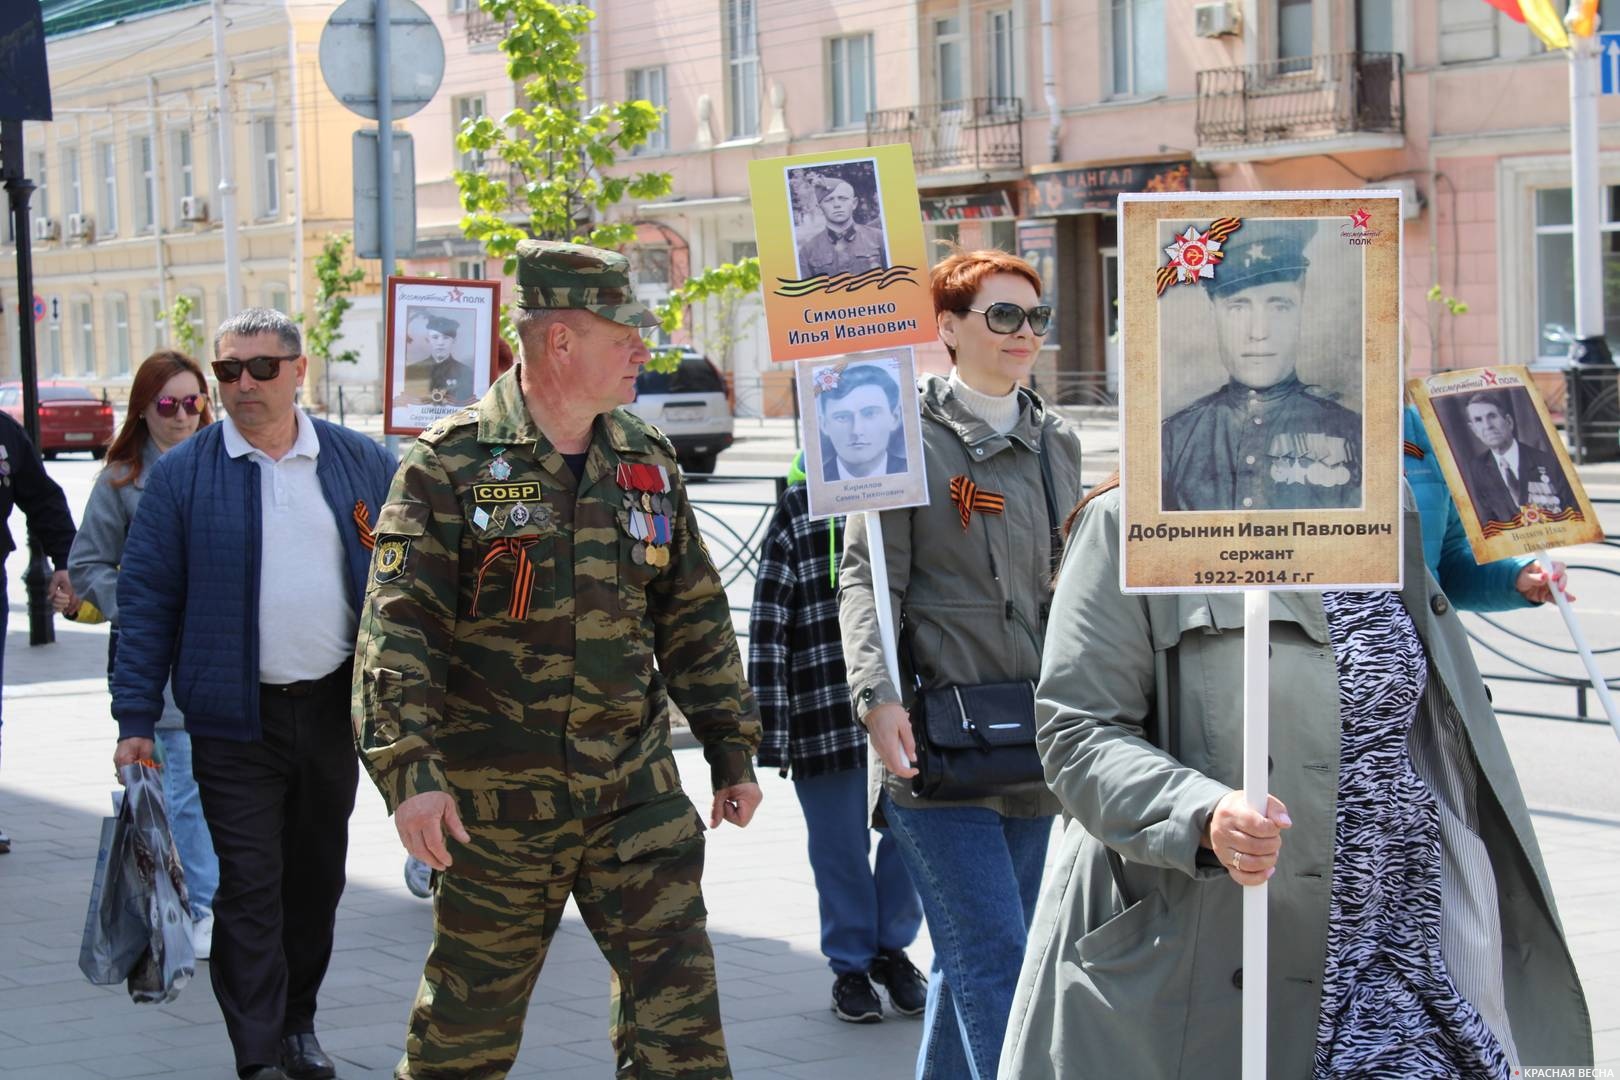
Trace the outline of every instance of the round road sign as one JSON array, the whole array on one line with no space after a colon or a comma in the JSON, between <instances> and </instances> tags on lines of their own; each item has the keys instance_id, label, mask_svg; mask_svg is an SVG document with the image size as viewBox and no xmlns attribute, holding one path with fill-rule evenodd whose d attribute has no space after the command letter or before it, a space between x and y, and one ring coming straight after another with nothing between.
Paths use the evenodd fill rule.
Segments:
<instances>
[{"instance_id":1,"label":"round road sign","mask_svg":"<svg viewBox=\"0 0 1620 1080\"><path fill-rule=\"evenodd\" d=\"M328 88L341 104L362 117L378 119L375 56L375 0L345 0L325 23L319 43L320 68ZM389 66L392 115L395 120L417 114L436 94L445 72L444 44L431 18L412 0L389 0Z\"/></svg>"},{"instance_id":2,"label":"round road sign","mask_svg":"<svg viewBox=\"0 0 1620 1080\"><path fill-rule=\"evenodd\" d=\"M32 301L33 318L36 323L41 322L45 319L47 310L45 300L39 294L34 294Z\"/></svg>"}]
</instances>

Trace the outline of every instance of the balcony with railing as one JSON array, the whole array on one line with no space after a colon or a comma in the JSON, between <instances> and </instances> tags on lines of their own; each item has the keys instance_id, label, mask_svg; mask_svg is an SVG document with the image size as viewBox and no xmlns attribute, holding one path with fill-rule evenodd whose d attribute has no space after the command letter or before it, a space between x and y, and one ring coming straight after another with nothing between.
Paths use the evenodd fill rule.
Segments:
<instances>
[{"instance_id":1,"label":"balcony with railing","mask_svg":"<svg viewBox=\"0 0 1620 1080\"><path fill-rule=\"evenodd\" d=\"M868 112L867 119L867 146L910 141L917 172L925 174L1018 171L1023 170L1022 101L1018 98L972 98Z\"/></svg>"},{"instance_id":2,"label":"balcony with railing","mask_svg":"<svg viewBox=\"0 0 1620 1080\"><path fill-rule=\"evenodd\" d=\"M465 13L465 32L469 46L497 43L504 37L513 24L510 19L498 20L485 11L473 0Z\"/></svg>"},{"instance_id":3,"label":"balcony with railing","mask_svg":"<svg viewBox=\"0 0 1620 1080\"><path fill-rule=\"evenodd\" d=\"M1350 52L1281 59L1242 67L1205 70L1197 73L1197 125L1198 155L1201 160L1248 160L1300 152L1298 143L1332 144L1332 150L1397 148L1404 141L1403 57L1397 53ZM1330 152L1325 144L1312 152Z\"/></svg>"}]
</instances>

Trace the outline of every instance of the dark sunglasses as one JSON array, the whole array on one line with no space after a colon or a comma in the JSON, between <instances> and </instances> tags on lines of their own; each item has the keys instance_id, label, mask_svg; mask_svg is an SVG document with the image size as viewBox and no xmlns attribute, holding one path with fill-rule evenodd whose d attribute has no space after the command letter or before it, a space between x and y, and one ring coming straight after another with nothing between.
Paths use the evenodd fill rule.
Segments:
<instances>
[{"instance_id":1,"label":"dark sunglasses","mask_svg":"<svg viewBox=\"0 0 1620 1080\"><path fill-rule=\"evenodd\" d=\"M194 416L198 415L205 400L201 394L190 394L182 397L164 396L157 398L154 404L158 415L167 418L174 417L183 408L188 415Z\"/></svg>"},{"instance_id":2,"label":"dark sunglasses","mask_svg":"<svg viewBox=\"0 0 1620 1080\"><path fill-rule=\"evenodd\" d=\"M1048 305L1039 305L1026 310L1011 302L996 302L983 309L969 308L965 311L983 314L988 328L996 334L1015 334L1027 320L1032 333L1037 336L1043 336L1049 329L1054 310Z\"/></svg>"},{"instance_id":3,"label":"dark sunglasses","mask_svg":"<svg viewBox=\"0 0 1620 1080\"><path fill-rule=\"evenodd\" d=\"M257 381L266 381L275 379L279 375L281 363L298 359L300 353L283 356L262 356L245 359L214 360L211 365L216 378L223 383L233 383L239 381L244 369Z\"/></svg>"}]
</instances>

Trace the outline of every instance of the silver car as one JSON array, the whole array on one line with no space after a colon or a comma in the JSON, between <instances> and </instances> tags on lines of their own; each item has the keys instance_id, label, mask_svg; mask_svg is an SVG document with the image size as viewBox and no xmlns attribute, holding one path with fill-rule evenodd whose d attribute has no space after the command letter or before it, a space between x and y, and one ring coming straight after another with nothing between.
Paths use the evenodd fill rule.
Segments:
<instances>
[{"instance_id":1,"label":"silver car","mask_svg":"<svg viewBox=\"0 0 1620 1080\"><path fill-rule=\"evenodd\" d=\"M714 363L692 348L679 349L679 366L674 372L665 373L643 369L636 382L637 399L628 406L629 410L660 429L675 447L681 467L686 473L713 474L718 453L731 446L734 440L734 418L724 375Z\"/></svg>"}]
</instances>

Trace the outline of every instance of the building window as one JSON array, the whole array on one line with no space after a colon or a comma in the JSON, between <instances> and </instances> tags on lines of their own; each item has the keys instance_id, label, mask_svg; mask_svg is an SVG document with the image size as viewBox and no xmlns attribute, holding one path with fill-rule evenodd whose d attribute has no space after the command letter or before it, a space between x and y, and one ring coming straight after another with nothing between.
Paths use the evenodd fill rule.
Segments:
<instances>
[{"instance_id":1,"label":"building window","mask_svg":"<svg viewBox=\"0 0 1620 1080\"><path fill-rule=\"evenodd\" d=\"M275 117L259 117L253 123L254 149L260 157L257 217L264 218L278 217L280 213L280 175L278 151L278 136Z\"/></svg>"},{"instance_id":2,"label":"building window","mask_svg":"<svg viewBox=\"0 0 1620 1080\"><path fill-rule=\"evenodd\" d=\"M90 375L95 374L96 364L96 353L92 302L86 298L74 300L72 307L74 323L78 337L78 369L81 374Z\"/></svg>"},{"instance_id":3,"label":"building window","mask_svg":"<svg viewBox=\"0 0 1620 1080\"><path fill-rule=\"evenodd\" d=\"M482 257L475 259L463 259L455 261L453 273L455 277L464 280L485 280L486 263Z\"/></svg>"},{"instance_id":4,"label":"building window","mask_svg":"<svg viewBox=\"0 0 1620 1080\"><path fill-rule=\"evenodd\" d=\"M1162 93L1166 90L1166 70L1165 0L1112 0L1111 16L1113 92L1115 96L1138 96Z\"/></svg>"},{"instance_id":5,"label":"building window","mask_svg":"<svg viewBox=\"0 0 1620 1080\"><path fill-rule=\"evenodd\" d=\"M36 188L31 202L37 217L50 217L50 203L48 195L46 157L44 151L32 151L29 155L29 175L35 182Z\"/></svg>"},{"instance_id":6,"label":"building window","mask_svg":"<svg viewBox=\"0 0 1620 1080\"><path fill-rule=\"evenodd\" d=\"M1394 23L1393 0L1356 0L1357 50L1364 53L1394 53Z\"/></svg>"},{"instance_id":7,"label":"building window","mask_svg":"<svg viewBox=\"0 0 1620 1080\"><path fill-rule=\"evenodd\" d=\"M934 54L938 99L942 102L960 101L964 96L963 58L964 48L960 19L956 17L934 19Z\"/></svg>"},{"instance_id":8,"label":"building window","mask_svg":"<svg viewBox=\"0 0 1620 1080\"><path fill-rule=\"evenodd\" d=\"M165 310L157 294L149 293L142 297L142 309L146 326L147 353L154 352L163 347L168 339L168 323Z\"/></svg>"},{"instance_id":9,"label":"building window","mask_svg":"<svg viewBox=\"0 0 1620 1080\"><path fill-rule=\"evenodd\" d=\"M758 134L760 121L759 90L760 76L757 37L757 21L756 0L723 0L727 67L727 91L729 118L729 137L734 138L754 137Z\"/></svg>"},{"instance_id":10,"label":"building window","mask_svg":"<svg viewBox=\"0 0 1620 1080\"><path fill-rule=\"evenodd\" d=\"M828 78L830 90L830 129L864 126L867 114L873 107L875 77L871 33L830 39L828 43Z\"/></svg>"},{"instance_id":11,"label":"building window","mask_svg":"<svg viewBox=\"0 0 1620 1080\"><path fill-rule=\"evenodd\" d=\"M470 3L475 4L475 0L448 0L448 13L454 15L467 13Z\"/></svg>"},{"instance_id":12,"label":"building window","mask_svg":"<svg viewBox=\"0 0 1620 1080\"><path fill-rule=\"evenodd\" d=\"M627 71L627 95L630 100L645 101L657 108L660 114L659 126L650 134L647 143L636 149L635 153L661 152L668 150L668 136L667 113L668 104L666 70L663 66L633 69Z\"/></svg>"},{"instance_id":13,"label":"building window","mask_svg":"<svg viewBox=\"0 0 1620 1080\"><path fill-rule=\"evenodd\" d=\"M1536 305L1538 335L1537 352L1540 361L1561 363L1567 355L1569 342L1575 333L1575 294L1573 206L1570 188L1542 188L1535 191ZM1620 334L1620 186L1605 186L1602 198L1602 245L1605 327L1606 335Z\"/></svg>"},{"instance_id":14,"label":"building window","mask_svg":"<svg viewBox=\"0 0 1620 1080\"><path fill-rule=\"evenodd\" d=\"M1277 0L1277 54L1279 72L1305 71L1309 69L1313 45L1313 0Z\"/></svg>"},{"instance_id":15,"label":"building window","mask_svg":"<svg viewBox=\"0 0 1620 1080\"><path fill-rule=\"evenodd\" d=\"M135 225L138 232L155 232L158 199L153 137L149 134L135 136L133 146L137 185L136 190Z\"/></svg>"},{"instance_id":16,"label":"building window","mask_svg":"<svg viewBox=\"0 0 1620 1080\"><path fill-rule=\"evenodd\" d=\"M97 208L99 219L96 223L99 234L113 237L118 231L118 182L115 147L111 141L96 144L94 150L99 176L99 203Z\"/></svg>"},{"instance_id":17,"label":"building window","mask_svg":"<svg viewBox=\"0 0 1620 1080\"><path fill-rule=\"evenodd\" d=\"M1017 97L1016 50L1013 13L1010 9L990 12L986 15L987 51L987 95L996 102L1007 103Z\"/></svg>"},{"instance_id":18,"label":"building window","mask_svg":"<svg viewBox=\"0 0 1620 1080\"><path fill-rule=\"evenodd\" d=\"M199 351L208 351L211 343L205 332L205 299L202 291L192 290L185 293L191 299L193 304L189 321L199 346ZM227 316L230 312L228 305L222 305L221 309Z\"/></svg>"},{"instance_id":19,"label":"building window","mask_svg":"<svg viewBox=\"0 0 1620 1080\"><path fill-rule=\"evenodd\" d=\"M46 374L53 376L61 376L63 369L63 348L61 323L59 319L53 317L48 324L46 359Z\"/></svg>"},{"instance_id":20,"label":"building window","mask_svg":"<svg viewBox=\"0 0 1620 1080\"><path fill-rule=\"evenodd\" d=\"M670 248L659 246L646 246L633 249L630 255L633 284L637 286L657 286L667 290L672 280L672 253Z\"/></svg>"},{"instance_id":21,"label":"building window","mask_svg":"<svg viewBox=\"0 0 1620 1080\"><path fill-rule=\"evenodd\" d=\"M196 194L196 179L193 135L189 129L179 129L172 133L173 155L169 164L173 183L174 221L184 221L186 216L182 213L182 201Z\"/></svg>"},{"instance_id":22,"label":"building window","mask_svg":"<svg viewBox=\"0 0 1620 1080\"><path fill-rule=\"evenodd\" d=\"M758 246L756 241L732 241L730 245L731 256L730 261L734 264L749 258L758 258Z\"/></svg>"},{"instance_id":23,"label":"building window","mask_svg":"<svg viewBox=\"0 0 1620 1080\"><path fill-rule=\"evenodd\" d=\"M72 214L82 214L84 210L80 153L76 147L64 147L61 152L63 174L66 179L66 189L67 193L66 212Z\"/></svg>"},{"instance_id":24,"label":"building window","mask_svg":"<svg viewBox=\"0 0 1620 1080\"><path fill-rule=\"evenodd\" d=\"M295 314L289 310L290 299L287 287L280 283L270 283L263 286L262 293L264 306L272 310L290 315Z\"/></svg>"},{"instance_id":25,"label":"building window","mask_svg":"<svg viewBox=\"0 0 1620 1080\"><path fill-rule=\"evenodd\" d=\"M116 375L128 375L131 370L131 348L128 301L123 295L112 295L107 301L111 349L111 368L109 374Z\"/></svg>"},{"instance_id":26,"label":"building window","mask_svg":"<svg viewBox=\"0 0 1620 1080\"><path fill-rule=\"evenodd\" d=\"M454 127L452 134L452 145L456 145L456 138L469 122L474 121L485 115L485 98L482 94L457 97L452 99L452 112ZM484 170L486 161L484 152L480 150L457 151L455 161L457 170L464 172L480 173Z\"/></svg>"}]
</instances>

